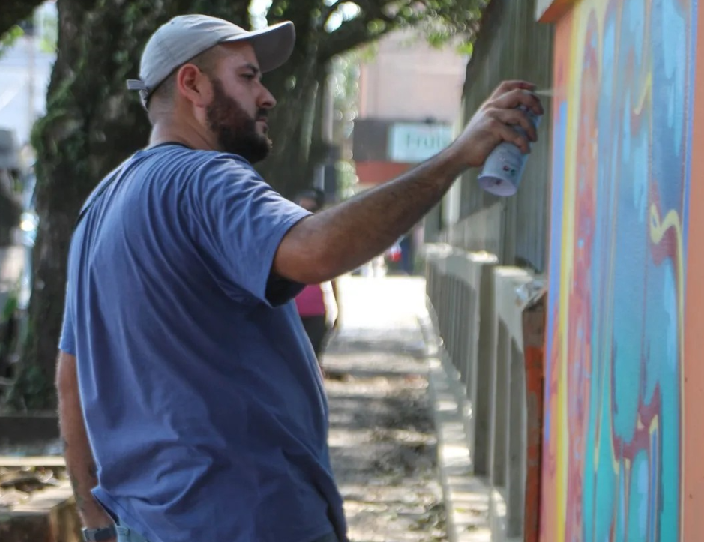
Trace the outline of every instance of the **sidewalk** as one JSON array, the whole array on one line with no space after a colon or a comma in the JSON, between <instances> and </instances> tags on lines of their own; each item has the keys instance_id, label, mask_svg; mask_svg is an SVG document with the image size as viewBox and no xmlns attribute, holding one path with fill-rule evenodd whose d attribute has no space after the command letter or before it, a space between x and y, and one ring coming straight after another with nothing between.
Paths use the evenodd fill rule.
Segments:
<instances>
[{"instance_id":1,"label":"sidewalk","mask_svg":"<svg viewBox=\"0 0 704 542\"><path fill-rule=\"evenodd\" d=\"M488 498L483 485L469 476L471 466L457 404L452 402L440 363L432 356L435 342L428 327L423 278L368 278L346 277L341 280L342 330L333 340L323 360L328 375L327 386L331 412L330 442L333 465L345 502L351 542L435 541L478 542L490 540L488 528Z\"/></svg>"}]
</instances>

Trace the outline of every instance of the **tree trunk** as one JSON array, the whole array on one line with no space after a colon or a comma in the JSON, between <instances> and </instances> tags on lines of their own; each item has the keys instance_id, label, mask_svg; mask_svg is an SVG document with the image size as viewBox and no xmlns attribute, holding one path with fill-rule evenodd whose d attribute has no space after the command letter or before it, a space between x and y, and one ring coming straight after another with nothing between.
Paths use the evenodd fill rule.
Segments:
<instances>
[{"instance_id":1,"label":"tree trunk","mask_svg":"<svg viewBox=\"0 0 704 542\"><path fill-rule=\"evenodd\" d=\"M21 208L17 201L13 198L0 185L0 247L8 245L12 243L12 233L14 229L18 224L21 212Z\"/></svg>"},{"instance_id":2,"label":"tree trunk","mask_svg":"<svg viewBox=\"0 0 704 542\"><path fill-rule=\"evenodd\" d=\"M307 116L303 113L308 110L314 102L318 75L321 68L318 58L321 33L318 27L320 23L312 14L316 6L320 4L319 0L297 0L296 4L280 2L288 7L278 15L281 19L292 20L295 24L297 37L294 50L289 61L280 68L265 77L265 84L277 99L278 104L271 114L271 131L274 142L273 151L264 163L258 168L264 177L274 188L287 197L292 197L298 190L310 184L311 179L307 179L308 159L308 142L304 139L305 129L304 123ZM272 14L277 14L277 2L273 2L271 9ZM278 21L274 16L270 23Z\"/></svg>"}]
</instances>

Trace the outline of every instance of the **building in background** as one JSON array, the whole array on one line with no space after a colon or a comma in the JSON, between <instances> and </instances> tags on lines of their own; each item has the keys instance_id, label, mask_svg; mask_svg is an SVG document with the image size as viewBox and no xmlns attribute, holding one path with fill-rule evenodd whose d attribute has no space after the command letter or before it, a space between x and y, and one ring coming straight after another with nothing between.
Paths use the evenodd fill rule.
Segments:
<instances>
[{"instance_id":1,"label":"building in background","mask_svg":"<svg viewBox=\"0 0 704 542\"><path fill-rule=\"evenodd\" d=\"M383 38L377 45L374 57L361 65L359 79L358 116L355 120L352 136L352 155L359 188L366 189L392 179L445 148L453 139L453 123L459 116L460 100L465 79L466 58L459 53L455 45L449 44L442 48L431 47L423 37L412 31L398 31ZM391 266L408 273L413 272L416 248L420 240L421 228L416 228L400 240L400 258Z\"/></svg>"},{"instance_id":2,"label":"building in background","mask_svg":"<svg viewBox=\"0 0 704 542\"><path fill-rule=\"evenodd\" d=\"M451 44L441 49L433 48L415 33L398 31L384 38L378 43L376 55L360 67L358 116L354 123L353 138L353 158L359 183L363 187L377 185L402 173L418 162L422 162L446 146L452 139L452 123L458 116L465 75L466 59Z\"/></svg>"}]
</instances>

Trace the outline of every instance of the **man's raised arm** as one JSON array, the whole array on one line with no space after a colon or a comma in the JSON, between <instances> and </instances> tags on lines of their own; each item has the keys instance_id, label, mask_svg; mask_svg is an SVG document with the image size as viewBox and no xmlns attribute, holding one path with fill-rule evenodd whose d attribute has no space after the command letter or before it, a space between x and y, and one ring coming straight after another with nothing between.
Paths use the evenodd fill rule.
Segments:
<instances>
[{"instance_id":1,"label":"man's raised arm","mask_svg":"<svg viewBox=\"0 0 704 542\"><path fill-rule=\"evenodd\" d=\"M539 99L529 92L534 86L520 81L507 81L500 86L475 114L461 135L443 152L394 180L367 191L336 206L304 219L294 226L282 240L274 260L273 271L277 275L303 283L320 283L357 267L380 253L418 222L440 200L460 174L468 168L481 166L494 148L502 141L514 143L525 153L529 152L529 143L537 138L535 128L518 105L524 105L538 114L544 113ZM523 127L527 137L514 130L511 125Z\"/></svg>"}]
</instances>

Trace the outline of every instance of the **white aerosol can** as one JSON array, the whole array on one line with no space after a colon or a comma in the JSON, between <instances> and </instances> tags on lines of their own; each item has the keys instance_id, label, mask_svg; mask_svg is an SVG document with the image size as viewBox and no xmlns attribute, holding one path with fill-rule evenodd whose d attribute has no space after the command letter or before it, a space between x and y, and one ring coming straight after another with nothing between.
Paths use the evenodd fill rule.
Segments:
<instances>
[{"instance_id":1,"label":"white aerosol can","mask_svg":"<svg viewBox=\"0 0 704 542\"><path fill-rule=\"evenodd\" d=\"M478 178L479 185L486 191L492 194L505 197L514 195L518 189L528 155L522 153L519 147L512 143L502 141L492 152L488 157ZM519 108L525 112L528 118L537 129L542 116L536 114L522 104ZM519 126L512 126L513 129L526 136L525 130Z\"/></svg>"}]
</instances>

